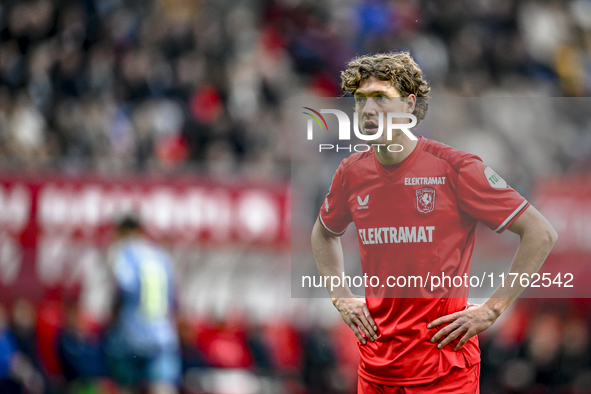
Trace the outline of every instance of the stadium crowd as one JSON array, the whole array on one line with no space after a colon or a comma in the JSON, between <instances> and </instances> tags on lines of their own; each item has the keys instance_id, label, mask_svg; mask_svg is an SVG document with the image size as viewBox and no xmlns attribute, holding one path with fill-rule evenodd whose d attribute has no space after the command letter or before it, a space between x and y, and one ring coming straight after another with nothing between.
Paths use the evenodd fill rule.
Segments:
<instances>
[{"instance_id":1,"label":"stadium crowd","mask_svg":"<svg viewBox=\"0 0 591 394\"><path fill-rule=\"evenodd\" d=\"M50 169L71 173L94 171L105 174L156 171L174 173L197 170L218 177L244 176L261 179L285 179L290 175L289 99L296 96L339 96L339 73L346 61L357 54L396 49L410 50L432 85L433 96L588 96L591 92L591 0L496 0L402 1L356 0L316 2L303 0L26 0L5 0L0 3L0 168L4 171L36 171ZM254 324L239 314L222 321L186 321L179 317L184 372L183 393L352 393L355 387L357 355L353 336L342 323L301 325L285 320ZM591 305L585 300L521 300L495 330L482 334L482 393L591 393ZM35 393L116 393L105 372L101 343L103 328L86 319L74 302L50 293L38 306L21 299L0 312L0 391ZM546 157L556 164L547 171L588 172L591 161L591 133L583 127L565 135L560 146L544 135L535 142L564 153Z\"/></svg>"},{"instance_id":2,"label":"stadium crowd","mask_svg":"<svg viewBox=\"0 0 591 394\"><path fill-rule=\"evenodd\" d=\"M397 49L409 49L426 74L436 96L536 95L541 96L585 96L591 92L591 4L585 0L564 1L550 0L525 2L481 0L473 2L463 0L392 2L376 0L335 2L281 1L204 1L46 0L4 1L0 6L0 157L4 167L51 167L75 171L91 169L103 172L197 167L215 173L286 174L289 164L287 109L288 98L299 95L339 96L339 73L346 61L356 54ZM570 146L590 147L589 137L574 134ZM574 158L573 162L588 161L588 156Z\"/></svg>"},{"instance_id":3,"label":"stadium crowd","mask_svg":"<svg viewBox=\"0 0 591 394\"><path fill-rule=\"evenodd\" d=\"M183 368L182 393L191 394L251 393L288 394L353 393L356 386L358 356L354 339L348 328L336 320L331 324L298 325L283 319L253 325L243 313L236 313L224 321L205 318L198 321L179 320ZM583 394L591 392L591 359L590 300L577 300L569 302L529 299L518 303L495 331L479 335L482 352L481 393L486 394L541 393ZM16 300L9 312L1 308L0 321L0 387L3 393L119 393L117 387L109 377L103 342L103 328L88 320L72 300L62 300L53 292L37 307L23 299Z\"/></svg>"}]
</instances>

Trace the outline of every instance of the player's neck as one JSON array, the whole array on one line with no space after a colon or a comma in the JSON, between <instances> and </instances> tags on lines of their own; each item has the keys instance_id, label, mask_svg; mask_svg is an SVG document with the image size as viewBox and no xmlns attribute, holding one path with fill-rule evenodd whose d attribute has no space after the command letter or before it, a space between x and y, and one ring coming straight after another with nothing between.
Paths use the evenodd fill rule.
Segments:
<instances>
[{"instance_id":1,"label":"player's neck","mask_svg":"<svg viewBox=\"0 0 591 394\"><path fill-rule=\"evenodd\" d=\"M376 157L381 164L386 165L391 165L400 163L402 161L412 153L418 144L418 140L411 140L406 137L404 137L392 142L398 145L395 150L401 150L398 152L390 152L382 146L379 150L377 147L373 147ZM399 147L402 146L402 149Z\"/></svg>"}]
</instances>

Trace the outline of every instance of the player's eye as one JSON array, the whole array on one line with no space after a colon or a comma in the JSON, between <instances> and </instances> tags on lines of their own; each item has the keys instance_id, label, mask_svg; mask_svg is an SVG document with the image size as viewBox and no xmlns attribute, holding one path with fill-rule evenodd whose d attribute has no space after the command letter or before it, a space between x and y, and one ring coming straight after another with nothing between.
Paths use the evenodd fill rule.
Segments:
<instances>
[{"instance_id":1,"label":"player's eye","mask_svg":"<svg viewBox=\"0 0 591 394\"><path fill-rule=\"evenodd\" d=\"M380 95L375 97L376 102L386 102L388 97L384 95Z\"/></svg>"},{"instance_id":2,"label":"player's eye","mask_svg":"<svg viewBox=\"0 0 591 394\"><path fill-rule=\"evenodd\" d=\"M364 104L366 102L367 98L362 96L359 96L355 97L355 102L357 105Z\"/></svg>"}]
</instances>

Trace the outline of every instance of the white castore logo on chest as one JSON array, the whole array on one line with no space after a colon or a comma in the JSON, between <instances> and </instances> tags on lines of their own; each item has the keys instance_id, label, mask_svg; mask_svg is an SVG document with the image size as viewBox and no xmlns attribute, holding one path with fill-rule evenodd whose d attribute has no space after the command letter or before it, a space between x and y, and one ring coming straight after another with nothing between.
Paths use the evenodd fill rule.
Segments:
<instances>
[{"instance_id":1,"label":"white castore logo on chest","mask_svg":"<svg viewBox=\"0 0 591 394\"><path fill-rule=\"evenodd\" d=\"M368 195L362 200L360 196L357 196L357 199L360 206L356 208L359 209L367 209L369 208L367 205L369 199L369 195Z\"/></svg>"}]
</instances>

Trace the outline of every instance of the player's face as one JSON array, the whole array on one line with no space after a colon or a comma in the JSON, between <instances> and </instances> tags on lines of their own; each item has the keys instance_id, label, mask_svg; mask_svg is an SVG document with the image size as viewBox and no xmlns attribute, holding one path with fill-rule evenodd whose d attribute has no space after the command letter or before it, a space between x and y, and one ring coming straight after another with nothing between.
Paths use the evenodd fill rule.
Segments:
<instances>
[{"instance_id":1,"label":"player's face","mask_svg":"<svg viewBox=\"0 0 591 394\"><path fill-rule=\"evenodd\" d=\"M391 82L382 80L372 76L362 81L359 87L354 94L355 100L355 108L358 113L359 125L359 130L366 135L373 135L377 133L379 124L379 116L382 116L382 120L384 127L381 137L368 143L388 143L387 138L386 127L387 113L401 112L411 113L414 109L414 94L404 99L400 94L397 89L393 87ZM410 121L406 118L394 118L393 123L403 124ZM393 135L393 141L396 141L398 136L403 133L399 130L394 130Z\"/></svg>"}]
</instances>

